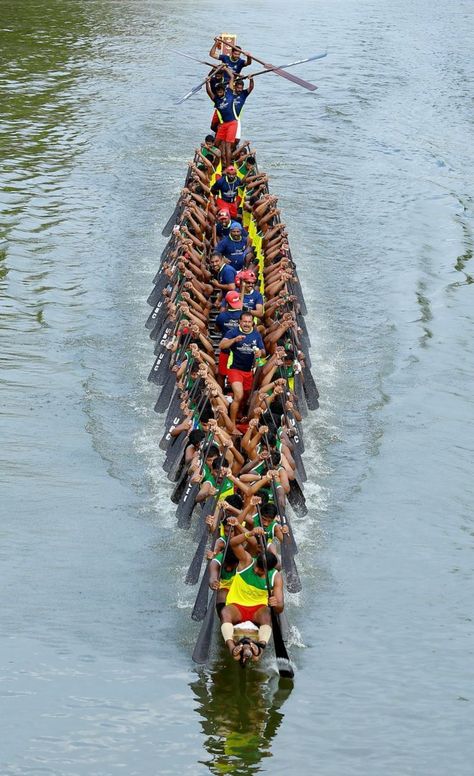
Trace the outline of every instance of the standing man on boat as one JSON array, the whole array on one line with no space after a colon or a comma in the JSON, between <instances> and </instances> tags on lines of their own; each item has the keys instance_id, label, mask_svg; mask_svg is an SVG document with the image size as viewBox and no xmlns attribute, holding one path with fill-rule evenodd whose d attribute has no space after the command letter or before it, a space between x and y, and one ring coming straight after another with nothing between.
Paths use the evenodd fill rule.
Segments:
<instances>
[{"instance_id":1,"label":"standing man on boat","mask_svg":"<svg viewBox=\"0 0 474 776\"><path fill-rule=\"evenodd\" d=\"M229 413L231 421L235 426L240 405L245 395L251 391L253 382L253 370L255 359L265 355L265 347L260 333L254 328L253 315L249 312L242 312L239 321L239 327L229 331L226 337L221 340L220 345L221 350L229 349L232 354L232 362L229 366L227 376L233 392L233 399Z\"/></svg>"},{"instance_id":2,"label":"standing man on boat","mask_svg":"<svg viewBox=\"0 0 474 776\"><path fill-rule=\"evenodd\" d=\"M237 145L241 138L241 123L240 119L244 105L248 97L254 88L254 79L250 75L249 80L249 85L247 89L244 88L244 82L242 78L237 78L234 83L234 94L233 107L235 118L237 119L238 125L235 143L235 148Z\"/></svg>"},{"instance_id":3,"label":"standing man on boat","mask_svg":"<svg viewBox=\"0 0 474 776\"><path fill-rule=\"evenodd\" d=\"M235 75L239 75L243 68L252 65L252 58L246 53L243 58L241 47L228 44L231 49L231 53L230 55L218 53L222 48L222 44L216 37L209 53L211 57L218 60L232 70Z\"/></svg>"},{"instance_id":4,"label":"standing man on boat","mask_svg":"<svg viewBox=\"0 0 474 776\"><path fill-rule=\"evenodd\" d=\"M227 167L231 162L233 145L235 140L238 127L238 123L233 108L234 94L233 90L234 80L234 75L229 68L230 79L228 85L221 84L217 84L214 91L209 80L206 83L206 90L209 97L213 102L218 121L216 136L216 144L221 152L223 167Z\"/></svg>"},{"instance_id":5,"label":"standing man on boat","mask_svg":"<svg viewBox=\"0 0 474 776\"><path fill-rule=\"evenodd\" d=\"M211 194L216 197L216 204L219 209L227 209L231 217L235 219L238 214L238 209L240 202L239 189L242 185L242 179L237 176L237 171L235 165L228 165L225 169L224 174L218 178L211 188Z\"/></svg>"},{"instance_id":6,"label":"standing man on boat","mask_svg":"<svg viewBox=\"0 0 474 776\"><path fill-rule=\"evenodd\" d=\"M258 527L230 539L230 546L239 561L233 582L227 595L226 604L221 613L222 626L221 630L225 643L234 659L239 660L244 648L244 644L236 644L233 637L233 626L242 622L249 621L259 626L257 642L249 642L253 660L258 660L270 639L272 634L270 606L279 614L284 610L284 600L282 576L276 568L278 561L276 555L266 549L261 551L255 559L243 546L250 537L264 536L264 528Z\"/></svg>"}]
</instances>

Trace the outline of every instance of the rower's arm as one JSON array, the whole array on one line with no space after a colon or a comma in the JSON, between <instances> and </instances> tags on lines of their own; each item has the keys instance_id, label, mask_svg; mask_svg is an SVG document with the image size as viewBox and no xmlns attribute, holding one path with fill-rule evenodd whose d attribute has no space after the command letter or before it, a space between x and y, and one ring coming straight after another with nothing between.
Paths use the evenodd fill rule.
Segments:
<instances>
[{"instance_id":1,"label":"rower's arm","mask_svg":"<svg viewBox=\"0 0 474 776\"><path fill-rule=\"evenodd\" d=\"M269 599L269 605L273 608L275 612L279 614L283 612L284 608L284 601L283 586L282 577L279 571L274 575L272 595Z\"/></svg>"}]
</instances>

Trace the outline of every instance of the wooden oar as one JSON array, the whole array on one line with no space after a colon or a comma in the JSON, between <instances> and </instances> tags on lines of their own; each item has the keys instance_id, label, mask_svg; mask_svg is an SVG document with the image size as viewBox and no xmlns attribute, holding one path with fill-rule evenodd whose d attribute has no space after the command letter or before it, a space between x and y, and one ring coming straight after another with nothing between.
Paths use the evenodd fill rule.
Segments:
<instances>
[{"instance_id":1,"label":"wooden oar","mask_svg":"<svg viewBox=\"0 0 474 776\"><path fill-rule=\"evenodd\" d=\"M311 91L314 91L318 88L315 85L289 73L284 70L282 70L270 63L268 63L256 57L251 53L242 51L242 53L250 57L264 67L271 70L276 74L301 86ZM216 40L220 42L225 43L222 39L218 38ZM233 48L237 48L230 44L226 44Z\"/></svg>"},{"instance_id":2,"label":"wooden oar","mask_svg":"<svg viewBox=\"0 0 474 776\"><path fill-rule=\"evenodd\" d=\"M281 560L282 568L284 569L286 578L286 585L289 592L294 593L301 592L302 586L294 558L289 535L285 534L283 536L283 541L281 544ZM258 518L260 527L264 527L262 521L260 507L257 505Z\"/></svg>"},{"instance_id":3,"label":"wooden oar","mask_svg":"<svg viewBox=\"0 0 474 776\"><path fill-rule=\"evenodd\" d=\"M202 621L207 611L208 606L209 588L209 561L205 568L191 614L191 618L195 621Z\"/></svg>"},{"instance_id":4,"label":"wooden oar","mask_svg":"<svg viewBox=\"0 0 474 776\"><path fill-rule=\"evenodd\" d=\"M287 69L294 66L326 57L328 52L324 52L326 53L316 55L303 59L289 63L278 66L272 66L260 71L254 72L254 73L243 76L243 78L252 78L265 73L272 72L279 69Z\"/></svg>"},{"instance_id":5,"label":"wooden oar","mask_svg":"<svg viewBox=\"0 0 474 776\"><path fill-rule=\"evenodd\" d=\"M192 60L201 64L211 67L216 67L215 62L211 63L206 61L201 60L193 56L188 54L172 48L171 51L178 54L179 55Z\"/></svg>"},{"instance_id":6,"label":"wooden oar","mask_svg":"<svg viewBox=\"0 0 474 776\"><path fill-rule=\"evenodd\" d=\"M193 662L200 664L206 663L209 657L210 646L211 644L213 627L216 610L217 590L214 590L208 605L206 614L202 624L192 656ZM223 563L225 560L226 554L233 532L232 527L227 537L223 553ZM223 564L220 565L218 575L218 581L220 578Z\"/></svg>"},{"instance_id":7,"label":"wooden oar","mask_svg":"<svg viewBox=\"0 0 474 776\"><path fill-rule=\"evenodd\" d=\"M190 479L181 501L178 506L176 513L177 523L179 528L189 529L193 510L195 503L195 499L201 487L201 483L192 483ZM213 434L211 434L209 440L203 448L201 456L201 467L213 440Z\"/></svg>"},{"instance_id":8,"label":"wooden oar","mask_svg":"<svg viewBox=\"0 0 474 776\"><path fill-rule=\"evenodd\" d=\"M217 591L214 590L208 605L207 611L201 627L195 647L192 654L192 661L198 664L203 664L208 661L213 629L217 596Z\"/></svg>"},{"instance_id":9,"label":"wooden oar","mask_svg":"<svg viewBox=\"0 0 474 776\"><path fill-rule=\"evenodd\" d=\"M283 638L278 615L269 604L271 617L273 641L278 669L280 677L293 678L294 673L286 647ZM264 564L266 585L269 599L272 594L266 560L266 550L264 537L260 537L260 545Z\"/></svg>"},{"instance_id":10,"label":"wooden oar","mask_svg":"<svg viewBox=\"0 0 474 776\"><path fill-rule=\"evenodd\" d=\"M217 505L225 483L225 478L223 478L217 493L213 496L207 499L203 506L200 523L202 527L202 532L200 540L186 575L184 583L192 585L197 583L202 565L204 554L209 536L209 529L206 522L206 518L213 513Z\"/></svg>"},{"instance_id":11,"label":"wooden oar","mask_svg":"<svg viewBox=\"0 0 474 776\"><path fill-rule=\"evenodd\" d=\"M211 80L216 74L218 72L226 66L222 65L215 67L214 71L201 82L194 87L187 93L181 98L177 100L176 104L180 104L199 92L205 84Z\"/></svg>"}]
</instances>

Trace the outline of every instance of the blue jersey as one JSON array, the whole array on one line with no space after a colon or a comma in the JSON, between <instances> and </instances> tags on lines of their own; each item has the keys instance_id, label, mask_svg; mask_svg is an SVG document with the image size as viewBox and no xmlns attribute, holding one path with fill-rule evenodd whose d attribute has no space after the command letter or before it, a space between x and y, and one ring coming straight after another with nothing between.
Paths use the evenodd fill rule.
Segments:
<instances>
[{"instance_id":1,"label":"blue jersey","mask_svg":"<svg viewBox=\"0 0 474 776\"><path fill-rule=\"evenodd\" d=\"M238 93L234 93L233 106L235 118L239 118L245 103L245 102L249 95L248 89L245 89Z\"/></svg>"},{"instance_id":2,"label":"blue jersey","mask_svg":"<svg viewBox=\"0 0 474 776\"><path fill-rule=\"evenodd\" d=\"M247 244L247 239L234 240L230 235L224 238L216 245L215 252L225 256L236 271L240 271L243 268L246 254L248 249Z\"/></svg>"},{"instance_id":3,"label":"blue jersey","mask_svg":"<svg viewBox=\"0 0 474 776\"><path fill-rule=\"evenodd\" d=\"M228 284L235 283L236 270L228 264L223 264L219 270L217 274L217 278L219 283L224 284Z\"/></svg>"},{"instance_id":4,"label":"blue jersey","mask_svg":"<svg viewBox=\"0 0 474 776\"><path fill-rule=\"evenodd\" d=\"M237 176L229 182L227 174L225 174L218 178L211 188L212 194L217 195L224 201L229 203L233 203L237 197L240 180Z\"/></svg>"},{"instance_id":5,"label":"blue jersey","mask_svg":"<svg viewBox=\"0 0 474 776\"><path fill-rule=\"evenodd\" d=\"M233 344L230 349L233 354L233 359L231 367L243 371L251 371L255 361L254 347L264 350L264 344L260 334L257 330L253 330L248 334L244 335L244 339ZM226 338L231 339L243 334L240 327L227 331Z\"/></svg>"},{"instance_id":6,"label":"blue jersey","mask_svg":"<svg viewBox=\"0 0 474 776\"><path fill-rule=\"evenodd\" d=\"M228 309L220 313L216 318L216 325L220 331L223 338L228 336L227 332L230 330L235 328L239 321L242 310L240 309ZM229 353L229 349L223 349L221 352Z\"/></svg>"},{"instance_id":7,"label":"blue jersey","mask_svg":"<svg viewBox=\"0 0 474 776\"><path fill-rule=\"evenodd\" d=\"M239 58L235 60L228 55L220 55L218 58L221 62L229 67L236 75L240 73L243 68L246 64L246 59L242 59L239 55Z\"/></svg>"},{"instance_id":8,"label":"blue jersey","mask_svg":"<svg viewBox=\"0 0 474 776\"><path fill-rule=\"evenodd\" d=\"M262 295L258 290L254 289L251 293L244 294L243 301L243 305L247 310L254 311L259 304L263 304L263 299Z\"/></svg>"},{"instance_id":9,"label":"blue jersey","mask_svg":"<svg viewBox=\"0 0 474 776\"><path fill-rule=\"evenodd\" d=\"M235 115L233 109L234 94L230 88L226 88L224 95L221 97L215 97L213 103L218 114L220 123L227 122L235 120Z\"/></svg>"}]
</instances>

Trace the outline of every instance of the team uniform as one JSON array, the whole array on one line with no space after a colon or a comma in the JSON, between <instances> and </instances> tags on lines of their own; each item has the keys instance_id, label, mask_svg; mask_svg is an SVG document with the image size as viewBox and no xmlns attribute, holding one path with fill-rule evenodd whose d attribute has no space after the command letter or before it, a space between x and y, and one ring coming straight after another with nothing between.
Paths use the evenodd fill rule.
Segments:
<instances>
[{"instance_id":1,"label":"team uniform","mask_svg":"<svg viewBox=\"0 0 474 776\"><path fill-rule=\"evenodd\" d=\"M239 240L234 240L230 234L219 241L215 249L215 252L220 254L227 258L231 265L237 272L243 269L246 255L248 250L247 239L243 237Z\"/></svg>"},{"instance_id":2,"label":"team uniform","mask_svg":"<svg viewBox=\"0 0 474 776\"><path fill-rule=\"evenodd\" d=\"M232 360L228 370L228 379L230 383L237 382L242 383L244 390L249 391L252 387L253 375L252 370L255 360L254 347L264 351L264 344L260 334L257 330L253 330L245 335L242 341L234 343L231 347ZM231 339L243 334L240 327L228 331L227 338Z\"/></svg>"},{"instance_id":3,"label":"team uniform","mask_svg":"<svg viewBox=\"0 0 474 776\"><path fill-rule=\"evenodd\" d=\"M211 193L217 197L217 202L216 202L218 209L228 210L230 216L234 218L237 216L238 204L240 200L238 193L239 186L241 185L240 180L237 176L232 180L227 179L229 175L225 174L218 178L211 188Z\"/></svg>"},{"instance_id":4,"label":"team uniform","mask_svg":"<svg viewBox=\"0 0 474 776\"><path fill-rule=\"evenodd\" d=\"M242 570L237 570L233 579L226 601L227 605L233 604L239 611L242 617L242 621L253 620L257 611L261 608L268 606L268 591L265 577L260 577L254 570L254 562ZM269 585L270 589L273 587L274 579L277 569L273 569L268 572Z\"/></svg>"},{"instance_id":5,"label":"team uniform","mask_svg":"<svg viewBox=\"0 0 474 776\"><path fill-rule=\"evenodd\" d=\"M240 74L242 70L246 63L246 60L240 57L240 55L238 59L233 59L230 55L220 54L218 58L222 63L230 68L236 76ZM224 71L223 77L226 83L230 80L230 76Z\"/></svg>"},{"instance_id":6,"label":"team uniform","mask_svg":"<svg viewBox=\"0 0 474 776\"><path fill-rule=\"evenodd\" d=\"M216 555L214 559L219 565L221 569L219 585L219 589L224 589L229 590L231 586L236 573L236 567L230 571L225 568L223 561L223 557L224 553L220 551L220 553Z\"/></svg>"},{"instance_id":7,"label":"team uniform","mask_svg":"<svg viewBox=\"0 0 474 776\"><path fill-rule=\"evenodd\" d=\"M216 96L213 101L219 124L216 135L216 139L233 143L235 140L238 124L233 108L234 94L231 89L227 87L223 96L221 97Z\"/></svg>"},{"instance_id":8,"label":"team uniform","mask_svg":"<svg viewBox=\"0 0 474 776\"><path fill-rule=\"evenodd\" d=\"M254 289L253 291L247 294L244 294L243 301L243 308L251 312L255 311L256 307L261 304L263 306L263 296L258 290Z\"/></svg>"},{"instance_id":9,"label":"team uniform","mask_svg":"<svg viewBox=\"0 0 474 776\"><path fill-rule=\"evenodd\" d=\"M224 263L219 269L217 274L217 278L218 282L224 285L235 283L235 278L237 273L235 269L228 264Z\"/></svg>"},{"instance_id":10,"label":"team uniform","mask_svg":"<svg viewBox=\"0 0 474 776\"><path fill-rule=\"evenodd\" d=\"M226 310L220 313L216 318L216 325L224 338L228 336L228 331L236 327L240 318L241 313L241 309L236 309L232 310ZM228 370L227 366L230 349L220 350L218 365L218 375L227 376Z\"/></svg>"}]
</instances>

